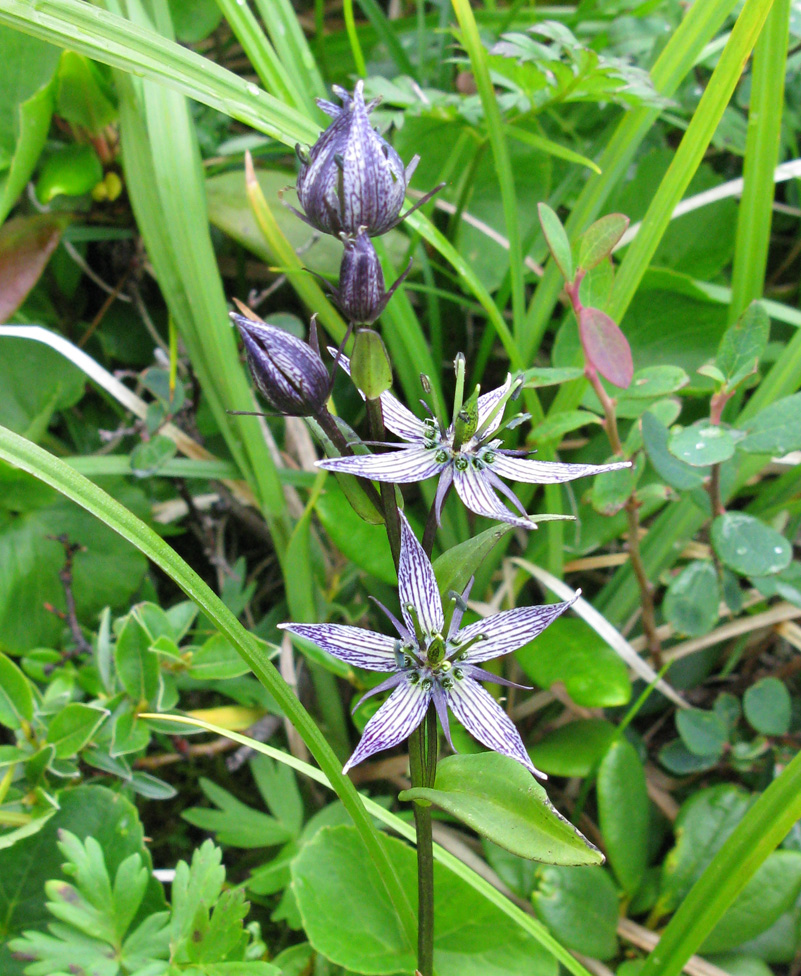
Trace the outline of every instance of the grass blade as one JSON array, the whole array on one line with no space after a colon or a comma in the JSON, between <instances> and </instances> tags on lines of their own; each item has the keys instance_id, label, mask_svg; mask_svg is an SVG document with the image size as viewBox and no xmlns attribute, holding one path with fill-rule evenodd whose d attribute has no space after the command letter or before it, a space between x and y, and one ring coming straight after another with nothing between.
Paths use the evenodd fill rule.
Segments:
<instances>
[{"instance_id":1,"label":"grass blade","mask_svg":"<svg viewBox=\"0 0 801 976\"><path fill-rule=\"evenodd\" d=\"M738 214L732 277L732 299L729 310L729 323L734 323L750 302L762 296L771 228L772 206L774 195L774 170L778 160L784 98L784 86L789 36L790 0L774 0L774 4L755 48L752 72L750 101L743 176L744 186Z\"/></svg>"},{"instance_id":2,"label":"grass blade","mask_svg":"<svg viewBox=\"0 0 801 976\"><path fill-rule=\"evenodd\" d=\"M491 80L485 52L469 0L451 0L461 31L460 41L469 57L476 85L482 104L490 143L494 158L501 195L506 233L509 243L509 258L513 319L513 333L516 337L524 327L525 311L525 299L522 250L518 217L516 188L497 97Z\"/></svg>"},{"instance_id":3,"label":"grass blade","mask_svg":"<svg viewBox=\"0 0 801 976\"><path fill-rule=\"evenodd\" d=\"M123 17L79 0L38 0L35 6L26 0L4 0L0 12L0 23L85 55L98 61L158 82L214 108L289 145L314 142L320 131L309 118L226 69L162 36L154 30L132 24Z\"/></svg>"},{"instance_id":4,"label":"grass blade","mask_svg":"<svg viewBox=\"0 0 801 976\"><path fill-rule=\"evenodd\" d=\"M759 36L773 0L747 0L739 16L696 110L668 169L648 208L638 235L630 247L617 272L608 313L617 323L622 320L670 221L673 210L678 203L701 162L717 126L740 78L743 65L749 56Z\"/></svg>"},{"instance_id":5,"label":"grass blade","mask_svg":"<svg viewBox=\"0 0 801 976\"><path fill-rule=\"evenodd\" d=\"M770 853L778 846L801 816L801 754L798 754L757 800L684 899L641 969L641 976L678 976L687 961L700 945Z\"/></svg>"}]
</instances>

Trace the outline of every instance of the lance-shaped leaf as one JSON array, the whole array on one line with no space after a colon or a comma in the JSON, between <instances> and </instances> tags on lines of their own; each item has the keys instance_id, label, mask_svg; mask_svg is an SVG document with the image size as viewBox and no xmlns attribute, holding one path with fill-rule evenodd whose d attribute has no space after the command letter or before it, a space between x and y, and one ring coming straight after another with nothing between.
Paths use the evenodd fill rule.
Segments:
<instances>
[{"instance_id":1,"label":"lance-shaped leaf","mask_svg":"<svg viewBox=\"0 0 801 976\"><path fill-rule=\"evenodd\" d=\"M591 224L582 237L579 252L579 267L586 271L591 270L612 253L614 248L625 232L630 222L627 216L618 213L614 213L605 216Z\"/></svg>"},{"instance_id":2,"label":"lance-shaped leaf","mask_svg":"<svg viewBox=\"0 0 801 976\"><path fill-rule=\"evenodd\" d=\"M545 792L516 761L497 753L482 753L471 755L451 755L438 764L435 788L416 787L399 794L400 800L423 800L436 804L500 846L522 857L547 863L570 865L601 864L604 859L600 851L586 840L580 832L556 811Z\"/></svg>"},{"instance_id":3,"label":"lance-shaped leaf","mask_svg":"<svg viewBox=\"0 0 801 976\"><path fill-rule=\"evenodd\" d=\"M633 376L633 363L631 351L628 341L618 326L607 314L596 308L584 307L579 311L579 331L582 345L588 364L611 383L621 388L628 388Z\"/></svg>"}]
</instances>

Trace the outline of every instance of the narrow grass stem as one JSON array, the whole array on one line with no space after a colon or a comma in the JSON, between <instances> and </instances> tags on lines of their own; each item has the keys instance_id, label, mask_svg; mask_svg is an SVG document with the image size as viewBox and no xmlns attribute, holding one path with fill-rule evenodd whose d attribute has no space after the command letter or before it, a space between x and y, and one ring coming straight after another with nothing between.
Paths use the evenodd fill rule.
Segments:
<instances>
[{"instance_id":1,"label":"narrow grass stem","mask_svg":"<svg viewBox=\"0 0 801 976\"><path fill-rule=\"evenodd\" d=\"M394 562L397 568L399 564L400 552L400 524L395 494L395 485L388 483L381 483L380 490L381 508L384 514L386 530ZM380 399L374 399L366 398L366 404L371 437L374 441L383 441L386 437Z\"/></svg>"},{"instance_id":2,"label":"narrow grass stem","mask_svg":"<svg viewBox=\"0 0 801 976\"><path fill-rule=\"evenodd\" d=\"M414 807L417 847L418 877L418 970L423 976L433 976L434 903L432 810L430 804L422 805L415 801ZM410 757L410 773L412 786L433 787L436 775L437 751L437 737L436 714L432 703L424 720L409 739Z\"/></svg>"}]
</instances>

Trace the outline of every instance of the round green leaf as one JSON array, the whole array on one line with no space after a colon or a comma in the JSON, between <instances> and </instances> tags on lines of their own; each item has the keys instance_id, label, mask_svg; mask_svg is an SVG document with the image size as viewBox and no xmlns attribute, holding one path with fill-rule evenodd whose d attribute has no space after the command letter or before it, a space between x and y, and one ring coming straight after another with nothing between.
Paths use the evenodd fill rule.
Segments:
<instances>
[{"instance_id":1,"label":"round green leaf","mask_svg":"<svg viewBox=\"0 0 801 976\"><path fill-rule=\"evenodd\" d=\"M593 770L606 752L615 734L615 726L603 719L578 719L554 730L527 750L535 766L550 775L569 777L585 777Z\"/></svg>"},{"instance_id":2,"label":"round green leaf","mask_svg":"<svg viewBox=\"0 0 801 976\"><path fill-rule=\"evenodd\" d=\"M593 958L608 959L617 954L616 928L618 917L618 900L615 888L608 875L602 870L589 867L572 867L544 866L538 873L538 883L532 896L532 902L538 916L566 946Z\"/></svg>"},{"instance_id":3,"label":"round green leaf","mask_svg":"<svg viewBox=\"0 0 801 976\"><path fill-rule=\"evenodd\" d=\"M660 763L670 772L676 775L682 776L711 769L717 765L718 757L714 755L710 756L699 756L689 751L681 739L675 739L661 747L658 754Z\"/></svg>"},{"instance_id":4,"label":"round green leaf","mask_svg":"<svg viewBox=\"0 0 801 976\"><path fill-rule=\"evenodd\" d=\"M693 561L680 574L671 581L666 594L663 606L664 615L678 633L690 636L698 636L708 633L714 626L718 619L718 608L720 601L720 590L717 574L711 562L705 561Z\"/></svg>"},{"instance_id":5,"label":"round green leaf","mask_svg":"<svg viewBox=\"0 0 801 976\"><path fill-rule=\"evenodd\" d=\"M354 826L336 826L322 828L302 849L292 864L293 888L307 938L318 953L347 970L365 974L382 974L415 971L416 949L406 941L395 910ZM438 976L515 976L522 973L535 973L539 976L556 976L557 962L533 939L494 906L450 872L434 864L435 926L434 963ZM416 858L413 849L392 837L380 838L412 902L416 892Z\"/></svg>"},{"instance_id":6,"label":"round green leaf","mask_svg":"<svg viewBox=\"0 0 801 976\"><path fill-rule=\"evenodd\" d=\"M638 890L647 865L650 806L642 763L633 745L622 737L612 744L600 764L596 785L600 826L610 864L619 882L628 894L632 895Z\"/></svg>"},{"instance_id":7,"label":"round green leaf","mask_svg":"<svg viewBox=\"0 0 801 976\"><path fill-rule=\"evenodd\" d=\"M683 742L692 753L699 756L719 757L722 753L728 740L728 730L725 722L716 712L697 709L687 709L676 712L676 725Z\"/></svg>"},{"instance_id":8,"label":"round green leaf","mask_svg":"<svg viewBox=\"0 0 801 976\"><path fill-rule=\"evenodd\" d=\"M402 792L398 797L403 800L424 799L442 808L500 846L522 857L547 863L572 865L601 864L604 856L581 835L576 828L556 811L544 790L516 760L493 752L479 754L449 756L438 765L435 788L415 788Z\"/></svg>"},{"instance_id":9,"label":"round green leaf","mask_svg":"<svg viewBox=\"0 0 801 976\"><path fill-rule=\"evenodd\" d=\"M756 518L741 512L727 512L714 520L712 527L712 542L716 552L722 562L738 573L749 576L767 576L778 572L788 566L792 558L792 547L781 534Z\"/></svg>"},{"instance_id":10,"label":"round green leaf","mask_svg":"<svg viewBox=\"0 0 801 976\"><path fill-rule=\"evenodd\" d=\"M708 420L702 420L670 435L668 442L668 449L673 456L694 467L701 467L722 462L732 457L735 449L735 442L730 432L721 426L711 424Z\"/></svg>"},{"instance_id":11,"label":"round green leaf","mask_svg":"<svg viewBox=\"0 0 801 976\"><path fill-rule=\"evenodd\" d=\"M625 665L615 652L582 619L562 617L555 621L534 641L516 653L517 660L527 675L539 686L547 689L557 681L562 682L574 702L585 707L609 707L626 704L631 697L631 685Z\"/></svg>"},{"instance_id":12,"label":"round green leaf","mask_svg":"<svg viewBox=\"0 0 801 976\"><path fill-rule=\"evenodd\" d=\"M792 702L789 692L786 687L777 677L767 677L758 681L746 691L743 700L745 716L752 727L765 735L783 735L789 730L791 718Z\"/></svg>"},{"instance_id":13,"label":"round green leaf","mask_svg":"<svg viewBox=\"0 0 801 976\"><path fill-rule=\"evenodd\" d=\"M689 381L688 375L682 367L667 365L658 365L643 368L635 371L631 384L623 396L628 399L664 397L686 386Z\"/></svg>"}]
</instances>

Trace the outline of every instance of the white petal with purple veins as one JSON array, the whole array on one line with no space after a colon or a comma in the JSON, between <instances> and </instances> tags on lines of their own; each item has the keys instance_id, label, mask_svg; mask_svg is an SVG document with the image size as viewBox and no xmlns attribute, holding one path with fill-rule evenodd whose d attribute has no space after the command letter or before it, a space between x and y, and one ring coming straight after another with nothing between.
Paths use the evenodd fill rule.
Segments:
<instances>
[{"instance_id":1,"label":"white petal with purple veins","mask_svg":"<svg viewBox=\"0 0 801 976\"><path fill-rule=\"evenodd\" d=\"M548 778L533 766L516 728L504 711L487 691L468 676L455 681L453 687L447 691L448 703L455 717L477 740L487 747L518 761L534 774L543 778Z\"/></svg>"},{"instance_id":2,"label":"white petal with purple veins","mask_svg":"<svg viewBox=\"0 0 801 976\"><path fill-rule=\"evenodd\" d=\"M316 462L317 466L327 470L342 472L383 482L401 484L423 481L437 474L445 467L445 463L436 462L436 450L409 446L396 451L379 454L369 454L327 459Z\"/></svg>"},{"instance_id":3,"label":"white petal with purple veins","mask_svg":"<svg viewBox=\"0 0 801 976\"><path fill-rule=\"evenodd\" d=\"M481 433L482 439L498 429L502 421L504 410L499 410L489 425L485 429L483 425L497 404L508 392L511 382L511 376L507 375L506 381L502 386L483 395L478 398L478 429Z\"/></svg>"},{"instance_id":4,"label":"white petal with purple veins","mask_svg":"<svg viewBox=\"0 0 801 976\"><path fill-rule=\"evenodd\" d=\"M573 464L532 460L497 453L491 465L491 469L496 474L514 481L539 484L553 484L562 483L582 477L620 469L631 466L630 462L617 462L605 465Z\"/></svg>"},{"instance_id":5,"label":"white petal with purple veins","mask_svg":"<svg viewBox=\"0 0 801 976\"><path fill-rule=\"evenodd\" d=\"M474 644L468 649L465 664L476 664L511 652L526 645L542 632L549 624L567 610L578 597L578 592L571 601L539 606L521 607L499 613L471 624L459 631L458 636L462 644L466 644L480 634L487 638Z\"/></svg>"},{"instance_id":6,"label":"white petal with purple veins","mask_svg":"<svg viewBox=\"0 0 801 976\"><path fill-rule=\"evenodd\" d=\"M395 652L396 639L357 627L338 624L316 624L288 623L279 625L279 629L284 629L311 641L335 657L355 667L382 672L394 671L398 667Z\"/></svg>"},{"instance_id":7,"label":"white petal with purple veins","mask_svg":"<svg viewBox=\"0 0 801 976\"><path fill-rule=\"evenodd\" d=\"M414 620L407 608L410 603L417 614L421 627L426 634L441 633L444 625L444 619L440 593L430 561L411 528L404 514L399 512L401 528L401 547L398 574L399 596L404 620L410 631L414 631Z\"/></svg>"},{"instance_id":8,"label":"white petal with purple veins","mask_svg":"<svg viewBox=\"0 0 801 976\"><path fill-rule=\"evenodd\" d=\"M423 687L422 682L413 683L407 678L392 694L366 725L363 735L355 751L344 767L344 772L376 752L394 747L407 738L419 725L424 717L431 698L431 689Z\"/></svg>"},{"instance_id":9,"label":"white petal with purple veins","mask_svg":"<svg viewBox=\"0 0 801 976\"><path fill-rule=\"evenodd\" d=\"M488 480L470 464L465 470L461 471L456 467L454 471L454 485L458 494L467 508L474 512L492 519L498 520L529 529L533 529L537 527L531 520L513 515L500 501L494 492Z\"/></svg>"}]
</instances>

